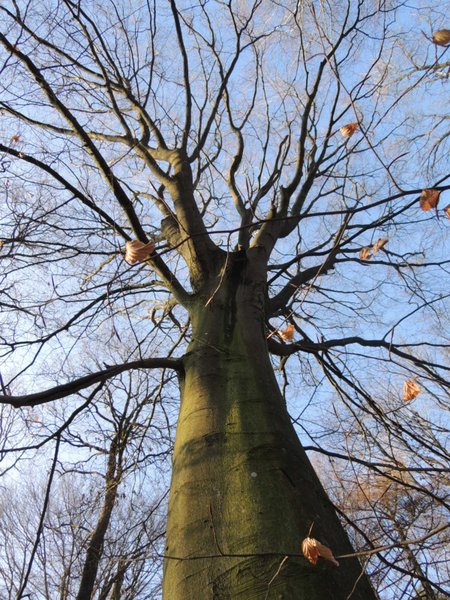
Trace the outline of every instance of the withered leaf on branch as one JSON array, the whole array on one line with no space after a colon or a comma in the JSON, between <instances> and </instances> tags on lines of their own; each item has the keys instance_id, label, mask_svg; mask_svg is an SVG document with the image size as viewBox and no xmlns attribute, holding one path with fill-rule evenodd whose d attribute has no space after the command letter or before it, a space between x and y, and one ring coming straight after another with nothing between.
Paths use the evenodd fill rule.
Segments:
<instances>
[{"instance_id":1,"label":"withered leaf on branch","mask_svg":"<svg viewBox=\"0 0 450 600\"><path fill-rule=\"evenodd\" d=\"M427 211L433 208L436 208L438 203L441 192L439 190L431 189L424 189L421 194L420 199L420 207L423 211Z\"/></svg>"},{"instance_id":2,"label":"withered leaf on branch","mask_svg":"<svg viewBox=\"0 0 450 600\"><path fill-rule=\"evenodd\" d=\"M371 251L371 247L367 246L362 248L361 249L359 253L359 258L362 260L369 260L372 256Z\"/></svg>"},{"instance_id":3,"label":"withered leaf on branch","mask_svg":"<svg viewBox=\"0 0 450 600\"><path fill-rule=\"evenodd\" d=\"M276 331L278 332L279 337L285 341L292 341L294 336L295 329L293 324L289 324L285 329Z\"/></svg>"},{"instance_id":4,"label":"withered leaf on branch","mask_svg":"<svg viewBox=\"0 0 450 600\"><path fill-rule=\"evenodd\" d=\"M421 390L420 386L413 380L408 380L404 382L403 390L404 396L404 401L408 401L412 400L417 397Z\"/></svg>"},{"instance_id":5,"label":"withered leaf on branch","mask_svg":"<svg viewBox=\"0 0 450 600\"><path fill-rule=\"evenodd\" d=\"M145 261L154 251L155 247L152 242L144 243L137 240L127 241L126 243L125 260L128 264L133 265L137 263Z\"/></svg>"},{"instance_id":6,"label":"withered leaf on branch","mask_svg":"<svg viewBox=\"0 0 450 600\"><path fill-rule=\"evenodd\" d=\"M319 556L331 562L336 566L339 566L339 562L335 559L332 552L328 547L324 545L314 538L308 537L303 540L302 545L302 551L305 557L310 562L314 565L317 563Z\"/></svg>"},{"instance_id":7,"label":"withered leaf on branch","mask_svg":"<svg viewBox=\"0 0 450 600\"><path fill-rule=\"evenodd\" d=\"M359 123L355 122L344 125L339 129L341 130L339 130L343 137L350 137L359 127Z\"/></svg>"},{"instance_id":8,"label":"withered leaf on branch","mask_svg":"<svg viewBox=\"0 0 450 600\"><path fill-rule=\"evenodd\" d=\"M389 240L387 239L389 238L381 238L374 244L372 249L374 254L376 253L386 245Z\"/></svg>"},{"instance_id":9,"label":"withered leaf on branch","mask_svg":"<svg viewBox=\"0 0 450 600\"><path fill-rule=\"evenodd\" d=\"M450 218L450 205L447 206L443 209L446 215Z\"/></svg>"},{"instance_id":10,"label":"withered leaf on branch","mask_svg":"<svg viewBox=\"0 0 450 600\"><path fill-rule=\"evenodd\" d=\"M450 44L450 30L448 29L443 29L441 30L437 30L437 31L433 33L432 40L436 45L442 46L446 46Z\"/></svg>"}]
</instances>

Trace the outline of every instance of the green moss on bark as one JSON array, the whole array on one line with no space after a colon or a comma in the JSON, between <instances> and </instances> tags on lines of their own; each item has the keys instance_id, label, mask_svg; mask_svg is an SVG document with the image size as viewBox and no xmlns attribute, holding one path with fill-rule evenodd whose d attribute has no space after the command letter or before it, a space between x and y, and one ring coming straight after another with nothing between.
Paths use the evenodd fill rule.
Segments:
<instances>
[{"instance_id":1,"label":"green moss on bark","mask_svg":"<svg viewBox=\"0 0 450 600\"><path fill-rule=\"evenodd\" d=\"M339 569L323 561L313 567L302 557L290 557L275 576L285 554L299 554L302 541L314 521L313 535L339 554L352 552L348 540L296 436L283 402L270 362L266 345L260 298L252 283L233 273L210 303L202 302L190 308L193 325L193 340L185 359L185 376L174 452L172 485L170 499L164 579L164 600L266 600L278 598L297 600L344 600L355 586L352 600L368 600L375 598L357 560L346 560Z\"/></svg>"}]
</instances>

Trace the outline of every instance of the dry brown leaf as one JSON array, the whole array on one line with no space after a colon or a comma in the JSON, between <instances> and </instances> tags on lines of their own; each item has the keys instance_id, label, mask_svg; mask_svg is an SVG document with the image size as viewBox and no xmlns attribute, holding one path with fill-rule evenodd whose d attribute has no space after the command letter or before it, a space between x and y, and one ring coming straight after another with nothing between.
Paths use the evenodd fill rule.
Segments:
<instances>
[{"instance_id":1,"label":"dry brown leaf","mask_svg":"<svg viewBox=\"0 0 450 600\"><path fill-rule=\"evenodd\" d=\"M450 205L447 206L443 209L446 215L450 218Z\"/></svg>"},{"instance_id":2,"label":"dry brown leaf","mask_svg":"<svg viewBox=\"0 0 450 600\"><path fill-rule=\"evenodd\" d=\"M372 256L371 251L371 247L367 246L362 248L361 249L359 253L359 258L362 260L369 260Z\"/></svg>"},{"instance_id":3,"label":"dry brown leaf","mask_svg":"<svg viewBox=\"0 0 450 600\"><path fill-rule=\"evenodd\" d=\"M389 240L387 239L389 238L381 238L374 244L372 249L374 254L376 253L386 245Z\"/></svg>"},{"instance_id":4,"label":"dry brown leaf","mask_svg":"<svg viewBox=\"0 0 450 600\"><path fill-rule=\"evenodd\" d=\"M285 341L292 341L294 336L295 329L293 324L289 324L286 328L282 330L278 330L277 334L278 333L279 337Z\"/></svg>"},{"instance_id":5,"label":"dry brown leaf","mask_svg":"<svg viewBox=\"0 0 450 600\"><path fill-rule=\"evenodd\" d=\"M317 563L319 556L333 563L334 565L339 566L339 562L335 559L332 552L328 547L323 545L319 541L314 538L307 537L303 540L302 545L302 551L305 557L310 562L314 565Z\"/></svg>"},{"instance_id":6,"label":"dry brown leaf","mask_svg":"<svg viewBox=\"0 0 450 600\"><path fill-rule=\"evenodd\" d=\"M403 390L404 396L404 401L408 401L412 400L417 397L417 395L421 392L421 388L420 387L414 380L408 380L404 382Z\"/></svg>"},{"instance_id":7,"label":"dry brown leaf","mask_svg":"<svg viewBox=\"0 0 450 600\"><path fill-rule=\"evenodd\" d=\"M441 192L439 190L431 189L426 189L422 191L420 198L420 207L423 211L427 211L433 208L436 208L438 203Z\"/></svg>"},{"instance_id":8,"label":"dry brown leaf","mask_svg":"<svg viewBox=\"0 0 450 600\"><path fill-rule=\"evenodd\" d=\"M343 137L350 137L359 127L359 123L355 122L344 125L344 126L339 129L341 130L339 130Z\"/></svg>"},{"instance_id":9,"label":"dry brown leaf","mask_svg":"<svg viewBox=\"0 0 450 600\"><path fill-rule=\"evenodd\" d=\"M4 240L0 240L0 250L2 249L5 244Z\"/></svg>"},{"instance_id":10,"label":"dry brown leaf","mask_svg":"<svg viewBox=\"0 0 450 600\"><path fill-rule=\"evenodd\" d=\"M137 240L131 241L126 241L125 261L131 265L133 265L139 262L143 262L145 260L152 254L155 248L154 244L150 242L146 244Z\"/></svg>"},{"instance_id":11,"label":"dry brown leaf","mask_svg":"<svg viewBox=\"0 0 450 600\"><path fill-rule=\"evenodd\" d=\"M437 31L433 33L432 39L435 44L441 46L446 46L450 44L450 30L446 29L442 29Z\"/></svg>"},{"instance_id":12,"label":"dry brown leaf","mask_svg":"<svg viewBox=\"0 0 450 600\"><path fill-rule=\"evenodd\" d=\"M10 140L11 143L16 143L20 141L20 135L16 134L12 136Z\"/></svg>"}]
</instances>

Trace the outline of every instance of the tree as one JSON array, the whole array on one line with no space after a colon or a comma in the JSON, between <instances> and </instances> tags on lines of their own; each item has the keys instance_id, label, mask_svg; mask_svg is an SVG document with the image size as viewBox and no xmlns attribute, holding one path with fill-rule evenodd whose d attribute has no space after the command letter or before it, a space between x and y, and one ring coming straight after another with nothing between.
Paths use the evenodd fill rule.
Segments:
<instances>
[{"instance_id":1,"label":"tree","mask_svg":"<svg viewBox=\"0 0 450 600\"><path fill-rule=\"evenodd\" d=\"M416 597L416 590L421 592L428 600L442 598L449 578L447 554L448 540L448 524L447 511L436 498L443 498L448 484L445 475L434 482L435 486L426 493L417 484L419 478L430 478L429 469L407 469L399 460L397 469L386 470L379 462L376 469L377 459L368 452L366 456L366 464L344 461L336 455L327 457L316 458L314 462L317 469L324 474L330 496L337 507L354 525L357 539L355 544L360 547L369 540L378 548L385 547L385 553L379 553L372 565L372 580L379 592L388 591L389 597L402 598ZM360 435L358 431L352 431L352 440L357 440Z\"/></svg>"},{"instance_id":2,"label":"tree","mask_svg":"<svg viewBox=\"0 0 450 600\"><path fill-rule=\"evenodd\" d=\"M24 486L10 486L7 492L3 493L0 518L0 530L2 534L0 568L1 577L0 586L1 598L12 600L26 595L25 591L34 598L51 598L66 599L78 597L117 598L132 598L143 597L155 599L160 597L160 576L159 561L151 558L162 540L162 523L157 520L157 507L136 497L127 498L121 493L115 505L116 516L111 519L97 567L97 576L91 595L83 595L88 577L83 575L92 564L92 552L85 551L98 536L98 525L102 520L94 521L100 510L97 503L102 500L102 492L93 485L89 488L84 487L84 480L81 476L62 477L52 488L51 499L45 514L43 530L38 548L32 562L32 569L28 572L29 559L34 546L41 513L37 508L42 506L47 488L47 481L37 481L28 472L29 478ZM35 510L26 510L29 505Z\"/></svg>"},{"instance_id":3,"label":"tree","mask_svg":"<svg viewBox=\"0 0 450 600\"><path fill-rule=\"evenodd\" d=\"M48 468L49 476L45 478L35 465L20 465L17 476L2 493L0 509L0 528L2 540L0 544L0 596L8 600L26 596L25 590L37 598L57 598L61 599L93 597L104 600L115 598L129 599L139 597L158 598L160 590L160 568L158 556L162 550L164 527L162 516L166 493L158 490L157 480L145 474L155 466L156 435L151 436L151 449L144 438L146 432L157 424L151 416L153 407L148 397L155 399L154 393L142 394L148 384L135 376L131 385L135 395L127 394L125 404L119 401L130 384L123 377L101 395L97 391L94 415L84 415L78 427L73 415L61 427L56 440L56 447L48 467L41 457L40 464ZM40 441L37 446L42 448L53 436L48 436L40 416L36 413L28 416L27 426ZM65 461L59 448L64 444L73 450Z\"/></svg>"},{"instance_id":4,"label":"tree","mask_svg":"<svg viewBox=\"0 0 450 600\"><path fill-rule=\"evenodd\" d=\"M110 2L55 0L48 4L7 0L2 4L1 176L5 200L2 213L3 403L24 412L41 409L46 441L57 438L68 452L74 448L64 434L80 413L98 424L97 407L106 384L138 371L155 384L154 411L148 411L147 392L136 392L136 402L146 420L158 416L170 443L175 375L181 399L174 448L164 558L164 596L169 600L244 598L368 599L377 597L297 434L301 434L307 450L330 453L321 443L323 424L333 417L328 433L342 433L335 451L352 465L359 460L448 509L444 494L430 494L427 478L437 477L445 468L443 409L449 386L444 352L449 343L441 326L447 299L440 285L449 265L441 243L447 223L433 210L450 185L440 162L426 160L437 138L443 151L445 120L417 112L435 82L419 70L398 79L392 69L405 50L423 55L433 50L439 65L446 50L409 34L403 2L296 3L262 2ZM94 598L101 541L117 503L118 449L128 447L130 436L104 422L103 446L112 462L104 497L108 518L90 532L78 598ZM114 423L125 422L127 433L143 427L152 444L154 435L129 407L126 394L114 392L108 401ZM322 557L315 566L302 557L301 544L307 536L317 539L338 555L339 568ZM21 431L13 424L4 448L7 467L31 445L20 442ZM376 545L347 515L348 532L355 541L363 539L362 557L376 555ZM399 399L407 381L422 392L410 405ZM359 423L362 434L357 442L347 435L350 423ZM426 17L441 27L442 16L430 7ZM138 465L144 452L142 442L133 446ZM401 467L416 479L395 477ZM433 587L433 575L421 578Z\"/></svg>"}]
</instances>

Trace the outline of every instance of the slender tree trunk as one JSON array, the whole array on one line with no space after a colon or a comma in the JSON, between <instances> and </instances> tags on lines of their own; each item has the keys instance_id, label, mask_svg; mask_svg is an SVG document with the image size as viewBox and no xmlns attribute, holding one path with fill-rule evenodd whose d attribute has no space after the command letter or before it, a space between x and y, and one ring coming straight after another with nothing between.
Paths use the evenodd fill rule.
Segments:
<instances>
[{"instance_id":1,"label":"slender tree trunk","mask_svg":"<svg viewBox=\"0 0 450 600\"><path fill-rule=\"evenodd\" d=\"M342 560L339 569L321 559L315 567L302 558L288 558L279 569L285 554L301 554L301 543L313 523L312 535L339 554L352 552L346 535L294 432L272 369L267 349L264 316L265 294L265 269L256 261L241 260L234 258L219 286L212 284L210 294L198 299L191 309L193 340L186 356L181 408L174 451L173 472L168 522L164 584L164 600L260 600L280 598L296 600L337 599L369 600L375 597L358 561L354 559Z\"/></svg>"},{"instance_id":2,"label":"slender tree trunk","mask_svg":"<svg viewBox=\"0 0 450 600\"><path fill-rule=\"evenodd\" d=\"M119 434L116 434L113 439L109 450L107 467L105 479L105 491L103 504L94 529L90 538L88 545L79 588L76 600L90 600L93 594L100 561L103 553L103 545L117 497L117 491L121 476L122 470L120 453L118 449L118 444Z\"/></svg>"}]
</instances>

